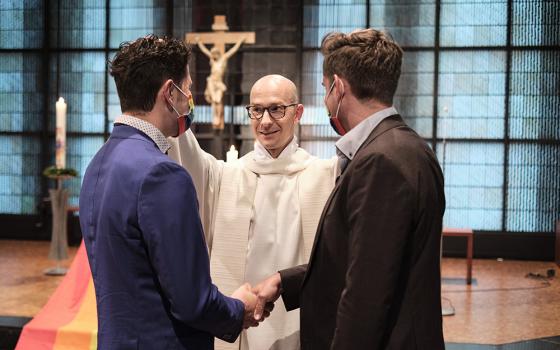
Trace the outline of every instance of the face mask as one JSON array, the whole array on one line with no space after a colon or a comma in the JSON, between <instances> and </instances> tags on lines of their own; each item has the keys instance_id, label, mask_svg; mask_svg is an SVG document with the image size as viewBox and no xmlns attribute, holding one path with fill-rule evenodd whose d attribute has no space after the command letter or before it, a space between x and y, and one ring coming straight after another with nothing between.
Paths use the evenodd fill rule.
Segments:
<instances>
[{"instance_id":1,"label":"face mask","mask_svg":"<svg viewBox=\"0 0 560 350\"><path fill-rule=\"evenodd\" d=\"M326 104L326 101L328 97L332 91L334 87L335 82L334 79L325 98L325 105L329 119L330 124L337 134L341 136L345 135L347 131L345 130L340 121L338 118L338 114L340 107L342 99L342 97L338 103L336 113L334 117L331 114Z\"/></svg>"},{"instance_id":2,"label":"face mask","mask_svg":"<svg viewBox=\"0 0 560 350\"><path fill-rule=\"evenodd\" d=\"M186 132L190 127L194 119L194 101L192 95L188 97L189 109L188 113L184 114L180 114L171 102L170 103L172 108L178 116L177 118L178 128L178 134L173 137L177 137ZM173 84L177 89L179 91L187 98L187 96L174 82Z\"/></svg>"}]
</instances>

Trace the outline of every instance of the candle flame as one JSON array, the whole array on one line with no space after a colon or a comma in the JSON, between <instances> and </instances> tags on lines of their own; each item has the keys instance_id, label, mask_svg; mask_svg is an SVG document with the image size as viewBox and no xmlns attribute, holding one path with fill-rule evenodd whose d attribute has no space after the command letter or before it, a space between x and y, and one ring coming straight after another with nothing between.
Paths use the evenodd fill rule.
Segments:
<instances>
[{"instance_id":1,"label":"candle flame","mask_svg":"<svg viewBox=\"0 0 560 350\"><path fill-rule=\"evenodd\" d=\"M234 145L231 145L230 150L231 151L235 151L236 150Z\"/></svg>"},{"instance_id":2,"label":"candle flame","mask_svg":"<svg viewBox=\"0 0 560 350\"><path fill-rule=\"evenodd\" d=\"M59 97L58 101L56 102L60 103L64 103L65 101L63 97Z\"/></svg>"}]
</instances>

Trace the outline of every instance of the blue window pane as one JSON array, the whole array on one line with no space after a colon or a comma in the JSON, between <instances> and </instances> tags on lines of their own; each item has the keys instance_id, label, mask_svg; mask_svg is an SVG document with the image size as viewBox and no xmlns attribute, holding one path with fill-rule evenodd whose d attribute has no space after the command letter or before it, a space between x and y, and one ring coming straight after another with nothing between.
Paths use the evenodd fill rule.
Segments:
<instances>
[{"instance_id":1,"label":"blue window pane","mask_svg":"<svg viewBox=\"0 0 560 350\"><path fill-rule=\"evenodd\" d=\"M58 97L62 97L66 100L68 110L67 115L67 131L72 132L103 132L104 128L105 112L104 107L105 99L104 95L105 73L105 54L96 52L88 52L84 53L60 53L60 72L56 72L56 58L52 59L53 64L51 68L53 76L59 74L60 78L59 96L56 93L55 82L51 82L53 86L51 96L51 109L50 128L54 131L55 115L55 103Z\"/></svg>"},{"instance_id":2,"label":"blue window pane","mask_svg":"<svg viewBox=\"0 0 560 350\"><path fill-rule=\"evenodd\" d=\"M437 147L439 160L444 173L445 180L446 210L444 218L444 227L470 228L480 230L502 230L503 177L504 147L502 143L486 143L482 144L472 143L448 142L444 145L439 142Z\"/></svg>"},{"instance_id":3,"label":"blue window pane","mask_svg":"<svg viewBox=\"0 0 560 350\"><path fill-rule=\"evenodd\" d=\"M511 138L528 139L560 139L560 97L559 93L560 79L560 56L558 52L529 51L517 51L512 53L512 65L510 91L510 118L509 125Z\"/></svg>"},{"instance_id":4,"label":"blue window pane","mask_svg":"<svg viewBox=\"0 0 560 350\"><path fill-rule=\"evenodd\" d=\"M131 0L114 0L110 2L110 48L118 48L119 44L125 41L130 41L150 34L163 35L166 31L166 6L165 2L154 0L145 0L140 2Z\"/></svg>"},{"instance_id":5,"label":"blue window pane","mask_svg":"<svg viewBox=\"0 0 560 350\"><path fill-rule=\"evenodd\" d=\"M302 87L300 93L300 98L305 107L303 116L300 121L300 145L310 153L321 158L329 158L335 155L334 141L338 136L330 126L327 111L324 104L325 89L322 85L322 66L323 56L317 51L313 52L305 52L303 57L302 78ZM326 138L332 138L332 140L320 140Z\"/></svg>"},{"instance_id":6,"label":"blue window pane","mask_svg":"<svg viewBox=\"0 0 560 350\"><path fill-rule=\"evenodd\" d=\"M43 20L44 8L44 1L38 0L15 1L0 1L0 48L8 49L19 48L39 48L43 46L44 32Z\"/></svg>"},{"instance_id":7,"label":"blue window pane","mask_svg":"<svg viewBox=\"0 0 560 350\"><path fill-rule=\"evenodd\" d=\"M366 25L366 0L352 1L348 0L342 1L319 1L319 3L307 1L304 7L304 31L304 47L319 47L322 39L326 34L333 31L344 32L349 32L358 28L364 28Z\"/></svg>"},{"instance_id":8,"label":"blue window pane","mask_svg":"<svg viewBox=\"0 0 560 350\"><path fill-rule=\"evenodd\" d=\"M338 136L335 134L330 125L312 124L301 124L300 127L300 136L302 140L314 140L318 139L333 138Z\"/></svg>"},{"instance_id":9,"label":"blue window pane","mask_svg":"<svg viewBox=\"0 0 560 350\"><path fill-rule=\"evenodd\" d=\"M300 98L305 107L303 116L300 121L300 125L318 126L317 132L309 133L302 137L326 136L331 137L335 137L336 133L330 128L329 124L328 113L324 103L324 98L326 93L325 89L322 85L322 67L323 57L317 50L312 52L305 52L303 56L302 79L302 87L300 93ZM316 130L312 128L308 129L302 128L302 133L306 130Z\"/></svg>"},{"instance_id":10,"label":"blue window pane","mask_svg":"<svg viewBox=\"0 0 560 350\"><path fill-rule=\"evenodd\" d=\"M40 193L40 176L42 169L40 169L40 154L41 150L39 138L24 136L0 136L0 213L19 214L31 214L36 213L37 199L37 194Z\"/></svg>"},{"instance_id":11,"label":"blue window pane","mask_svg":"<svg viewBox=\"0 0 560 350\"><path fill-rule=\"evenodd\" d=\"M303 56L302 79L302 87L300 93L300 98L305 107L303 116L300 122L301 125L313 125L326 126L319 136L337 136L330 128L328 116L324 101L326 91L322 84L322 66L323 58L319 51L313 51L311 52L305 52Z\"/></svg>"},{"instance_id":12,"label":"blue window pane","mask_svg":"<svg viewBox=\"0 0 560 350\"><path fill-rule=\"evenodd\" d=\"M69 200L69 205L78 205L79 201L79 195L83 176L92 158L104 143L103 137L99 136L81 136L77 137L67 137L67 157L66 166L77 170L79 176L65 182L65 187L68 188L70 193Z\"/></svg>"},{"instance_id":13,"label":"blue window pane","mask_svg":"<svg viewBox=\"0 0 560 350\"><path fill-rule=\"evenodd\" d=\"M506 230L511 231L538 232L552 232L554 228L554 222L560 218L560 169L558 165L560 157L560 148L556 145L520 144L511 144L509 150L508 169L508 196Z\"/></svg>"},{"instance_id":14,"label":"blue window pane","mask_svg":"<svg viewBox=\"0 0 560 350\"><path fill-rule=\"evenodd\" d=\"M336 155L335 146L335 141L301 141L300 146L311 154L317 157L324 159L328 159L333 157Z\"/></svg>"},{"instance_id":15,"label":"blue window pane","mask_svg":"<svg viewBox=\"0 0 560 350\"><path fill-rule=\"evenodd\" d=\"M463 0L443 0L441 4L441 12L440 45L445 46L494 46L505 45L507 40L507 0L487 0L471 1L467 2Z\"/></svg>"},{"instance_id":16,"label":"blue window pane","mask_svg":"<svg viewBox=\"0 0 560 350\"><path fill-rule=\"evenodd\" d=\"M532 45L547 45L556 46L560 45L560 1L526 0L514 0L512 14L512 41L513 45L527 46Z\"/></svg>"},{"instance_id":17,"label":"blue window pane","mask_svg":"<svg viewBox=\"0 0 560 350\"><path fill-rule=\"evenodd\" d=\"M325 94L325 89L322 85L322 68L323 56L317 51L303 52L302 80L302 85L300 93L300 97L303 103L307 108L308 105L319 106L324 105L323 99Z\"/></svg>"},{"instance_id":18,"label":"blue window pane","mask_svg":"<svg viewBox=\"0 0 560 350\"><path fill-rule=\"evenodd\" d=\"M233 123L237 125L250 125L250 120L248 117L247 111L244 106L233 106L228 106L225 111L225 120L227 121L231 120L233 112ZM251 132L246 135L244 135L242 131L241 136L244 137L248 137L252 138L253 136ZM207 122L209 123L212 121L210 120Z\"/></svg>"},{"instance_id":19,"label":"blue window pane","mask_svg":"<svg viewBox=\"0 0 560 350\"><path fill-rule=\"evenodd\" d=\"M10 131L14 132L31 131L40 131L42 127L42 123L43 95L40 90L42 83L40 76L40 71L41 63L40 56L36 54L18 53L6 53L0 55L0 60L2 63L0 66L0 131Z\"/></svg>"},{"instance_id":20,"label":"blue window pane","mask_svg":"<svg viewBox=\"0 0 560 350\"><path fill-rule=\"evenodd\" d=\"M506 57L505 52L497 51L473 51L471 52L442 52L440 58L438 113L438 136L444 138L504 138L505 75Z\"/></svg>"},{"instance_id":21,"label":"blue window pane","mask_svg":"<svg viewBox=\"0 0 560 350\"><path fill-rule=\"evenodd\" d=\"M120 105L120 102L116 88L116 85L113 77L107 72L108 86L108 99L107 97L108 105L108 112L109 128L108 132L111 132L112 130L114 120L122 113ZM115 50L108 55L110 60L114 59L114 56L116 52Z\"/></svg>"},{"instance_id":22,"label":"blue window pane","mask_svg":"<svg viewBox=\"0 0 560 350\"><path fill-rule=\"evenodd\" d=\"M106 16L105 1L79 0L61 0L59 9L57 6L58 2L54 2L53 6L50 7L50 15L53 22L51 26L50 35L51 46L65 48L105 48ZM58 22L60 16L60 24Z\"/></svg>"},{"instance_id":23,"label":"blue window pane","mask_svg":"<svg viewBox=\"0 0 560 350\"><path fill-rule=\"evenodd\" d=\"M399 81L399 85L395 95L394 104L399 112L410 126L423 137L428 138L432 136L433 99L434 55L432 52L405 52L404 56L401 76Z\"/></svg>"},{"instance_id":24,"label":"blue window pane","mask_svg":"<svg viewBox=\"0 0 560 350\"><path fill-rule=\"evenodd\" d=\"M395 3L394 1L386 0L372 0L370 3L370 26L376 28L381 28L386 29L401 46L433 46L435 35L435 0L407 1Z\"/></svg>"},{"instance_id":25,"label":"blue window pane","mask_svg":"<svg viewBox=\"0 0 560 350\"><path fill-rule=\"evenodd\" d=\"M200 124L208 124L212 122L213 116L212 118L212 113L211 106L209 105L198 105L194 108L196 108L196 117L195 123ZM225 114L224 117L225 119Z\"/></svg>"}]
</instances>

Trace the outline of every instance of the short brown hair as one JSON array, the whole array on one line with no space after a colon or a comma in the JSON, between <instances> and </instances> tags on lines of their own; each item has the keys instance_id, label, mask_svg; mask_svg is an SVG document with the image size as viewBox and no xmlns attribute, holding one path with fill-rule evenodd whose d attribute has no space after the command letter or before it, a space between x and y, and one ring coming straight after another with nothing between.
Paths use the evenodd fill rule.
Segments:
<instances>
[{"instance_id":1,"label":"short brown hair","mask_svg":"<svg viewBox=\"0 0 560 350\"><path fill-rule=\"evenodd\" d=\"M191 51L190 47L181 41L173 38L150 35L130 42L125 42L120 45L118 51L113 60L109 62L110 75L114 77L122 111L151 111L154 106L157 94L162 85L167 79L171 79L178 84L185 78Z\"/></svg>"},{"instance_id":2,"label":"short brown hair","mask_svg":"<svg viewBox=\"0 0 560 350\"><path fill-rule=\"evenodd\" d=\"M329 33L323 39L321 45L321 51L324 56L323 73L327 78L332 79L334 74L341 76L349 82L351 90L359 100L374 99L387 104L392 104L400 75L403 52L399 45L383 32L373 29L365 29L346 34L338 32Z\"/></svg>"}]
</instances>

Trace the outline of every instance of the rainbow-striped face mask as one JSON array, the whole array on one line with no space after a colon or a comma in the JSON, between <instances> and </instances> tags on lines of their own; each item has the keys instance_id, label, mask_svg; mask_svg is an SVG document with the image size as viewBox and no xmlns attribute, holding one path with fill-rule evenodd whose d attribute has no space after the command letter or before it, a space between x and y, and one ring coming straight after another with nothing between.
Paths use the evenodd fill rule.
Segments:
<instances>
[{"instance_id":1,"label":"rainbow-striped face mask","mask_svg":"<svg viewBox=\"0 0 560 350\"><path fill-rule=\"evenodd\" d=\"M171 103L171 106L178 116L177 118L178 128L178 134L173 137L177 137L186 132L190 127L194 119L194 101L192 95L188 95L184 92L174 83L173 84L188 100L189 107L188 111L184 114L180 114L175 107Z\"/></svg>"}]
</instances>

